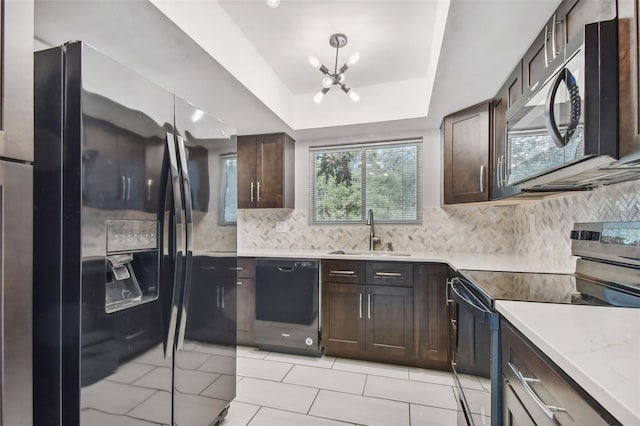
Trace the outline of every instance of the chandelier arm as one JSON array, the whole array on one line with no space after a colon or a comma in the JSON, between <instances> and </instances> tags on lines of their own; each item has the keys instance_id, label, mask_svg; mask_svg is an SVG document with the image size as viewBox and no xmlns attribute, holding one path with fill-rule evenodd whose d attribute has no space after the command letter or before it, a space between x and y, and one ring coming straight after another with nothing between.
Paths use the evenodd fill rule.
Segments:
<instances>
[{"instance_id":1,"label":"chandelier arm","mask_svg":"<svg viewBox=\"0 0 640 426\"><path fill-rule=\"evenodd\" d=\"M348 68L349 70L349 66L345 63L340 69L340 73L344 73Z\"/></svg>"},{"instance_id":2,"label":"chandelier arm","mask_svg":"<svg viewBox=\"0 0 640 426\"><path fill-rule=\"evenodd\" d=\"M319 71L325 75L329 75L329 71L327 67L325 65L321 65L319 69Z\"/></svg>"}]
</instances>

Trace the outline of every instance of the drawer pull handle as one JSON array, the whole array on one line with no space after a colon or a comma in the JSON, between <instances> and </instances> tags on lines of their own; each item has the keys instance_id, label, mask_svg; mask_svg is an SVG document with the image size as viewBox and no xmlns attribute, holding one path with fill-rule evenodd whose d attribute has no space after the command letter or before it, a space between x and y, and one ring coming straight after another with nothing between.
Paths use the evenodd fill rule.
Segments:
<instances>
[{"instance_id":1,"label":"drawer pull handle","mask_svg":"<svg viewBox=\"0 0 640 426\"><path fill-rule=\"evenodd\" d=\"M330 273L330 275L342 275L355 276L356 274L356 272L352 270L331 270Z\"/></svg>"},{"instance_id":2,"label":"drawer pull handle","mask_svg":"<svg viewBox=\"0 0 640 426\"><path fill-rule=\"evenodd\" d=\"M241 281L237 281L237 285L243 285L243 282Z\"/></svg>"},{"instance_id":3,"label":"drawer pull handle","mask_svg":"<svg viewBox=\"0 0 640 426\"><path fill-rule=\"evenodd\" d=\"M530 386L529 383L537 383L541 382L541 380L533 378L524 377L522 373L509 361L507 364L520 382L523 386L529 395L544 413L546 417L555 422L555 420L553 412L566 412L566 409L563 408L545 404Z\"/></svg>"},{"instance_id":4,"label":"drawer pull handle","mask_svg":"<svg viewBox=\"0 0 640 426\"><path fill-rule=\"evenodd\" d=\"M229 270L234 271L243 271L245 268L242 266L237 266L235 267L229 267Z\"/></svg>"},{"instance_id":5,"label":"drawer pull handle","mask_svg":"<svg viewBox=\"0 0 640 426\"><path fill-rule=\"evenodd\" d=\"M375 272L374 276L385 277L391 277L400 278L404 275L400 272Z\"/></svg>"}]
</instances>

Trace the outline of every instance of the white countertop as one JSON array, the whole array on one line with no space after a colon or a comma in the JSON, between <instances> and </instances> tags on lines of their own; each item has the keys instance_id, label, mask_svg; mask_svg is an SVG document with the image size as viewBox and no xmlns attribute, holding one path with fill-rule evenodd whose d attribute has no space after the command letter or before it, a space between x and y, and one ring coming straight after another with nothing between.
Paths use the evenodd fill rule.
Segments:
<instances>
[{"instance_id":1,"label":"white countertop","mask_svg":"<svg viewBox=\"0 0 640 426\"><path fill-rule=\"evenodd\" d=\"M575 258L570 263L570 267L562 265L553 265L539 259L522 256L495 254L483 254L436 252L407 252L403 251L393 252L378 251L370 253L365 250L359 251L345 251L346 254L330 254L331 250L325 249L258 249L254 250L238 250L238 257L269 257L292 258L339 259L392 261L445 263L457 270L476 270L547 273L572 273L575 269Z\"/></svg>"},{"instance_id":2,"label":"white countertop","mask_svg":"<svg viewBox=\"0 0 640 426\"><path fill-rule=\"evenodd\" d=\"M552 304L509 301L497 301L495 306L500 313L619 421L625 426L640 425L640 309L593 306Z\"/></svg>"}]
</instances>

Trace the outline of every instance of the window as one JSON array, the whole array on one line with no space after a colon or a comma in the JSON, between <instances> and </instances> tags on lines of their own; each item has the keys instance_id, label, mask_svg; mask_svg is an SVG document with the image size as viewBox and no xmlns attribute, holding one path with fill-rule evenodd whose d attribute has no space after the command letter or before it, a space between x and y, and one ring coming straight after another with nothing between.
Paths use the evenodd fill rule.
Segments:
<instances>
[{"instance_id":1,"label":"window","mask_svg":"<svg viewBox=\"0 0 640 426\"><path fill-rule=\"evenodd\" d=\"M420 203L421 185L420 168L422 140L407 141L379 143L375 144L311 148L311 201L312 223L320 224L337 223L365 223L368 209L373 209L376 222L399 223L420 223Z\"/></svg>"},{"instance_id":2,"label":"window","mask_svg":"<svg viewBox=\"0 0 640 426\"><path fill-rule=\"evenodd\" d=\"M220 224L224 225L229 224L229 225L237 223L237 158L236 154L221 156L222 168L222 200L220 220Z\"/></svg>"}]
</instances>

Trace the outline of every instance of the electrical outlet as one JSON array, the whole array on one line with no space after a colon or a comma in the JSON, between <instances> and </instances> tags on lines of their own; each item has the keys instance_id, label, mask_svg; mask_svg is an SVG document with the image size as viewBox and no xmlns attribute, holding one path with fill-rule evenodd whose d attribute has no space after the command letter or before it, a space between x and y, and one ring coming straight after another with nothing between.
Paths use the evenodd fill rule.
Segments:
<instances>
[{"instance_id":1,"label":"electrical outlet","mask_svg":"<svg viewBox=\"0 0 640 426\"><path fill-rule=\"evenodd\" d=\"M287 222L276 222L276 232L283 233L289 232L288 231L287 226Z\"/></svg>"}]
</instances>

